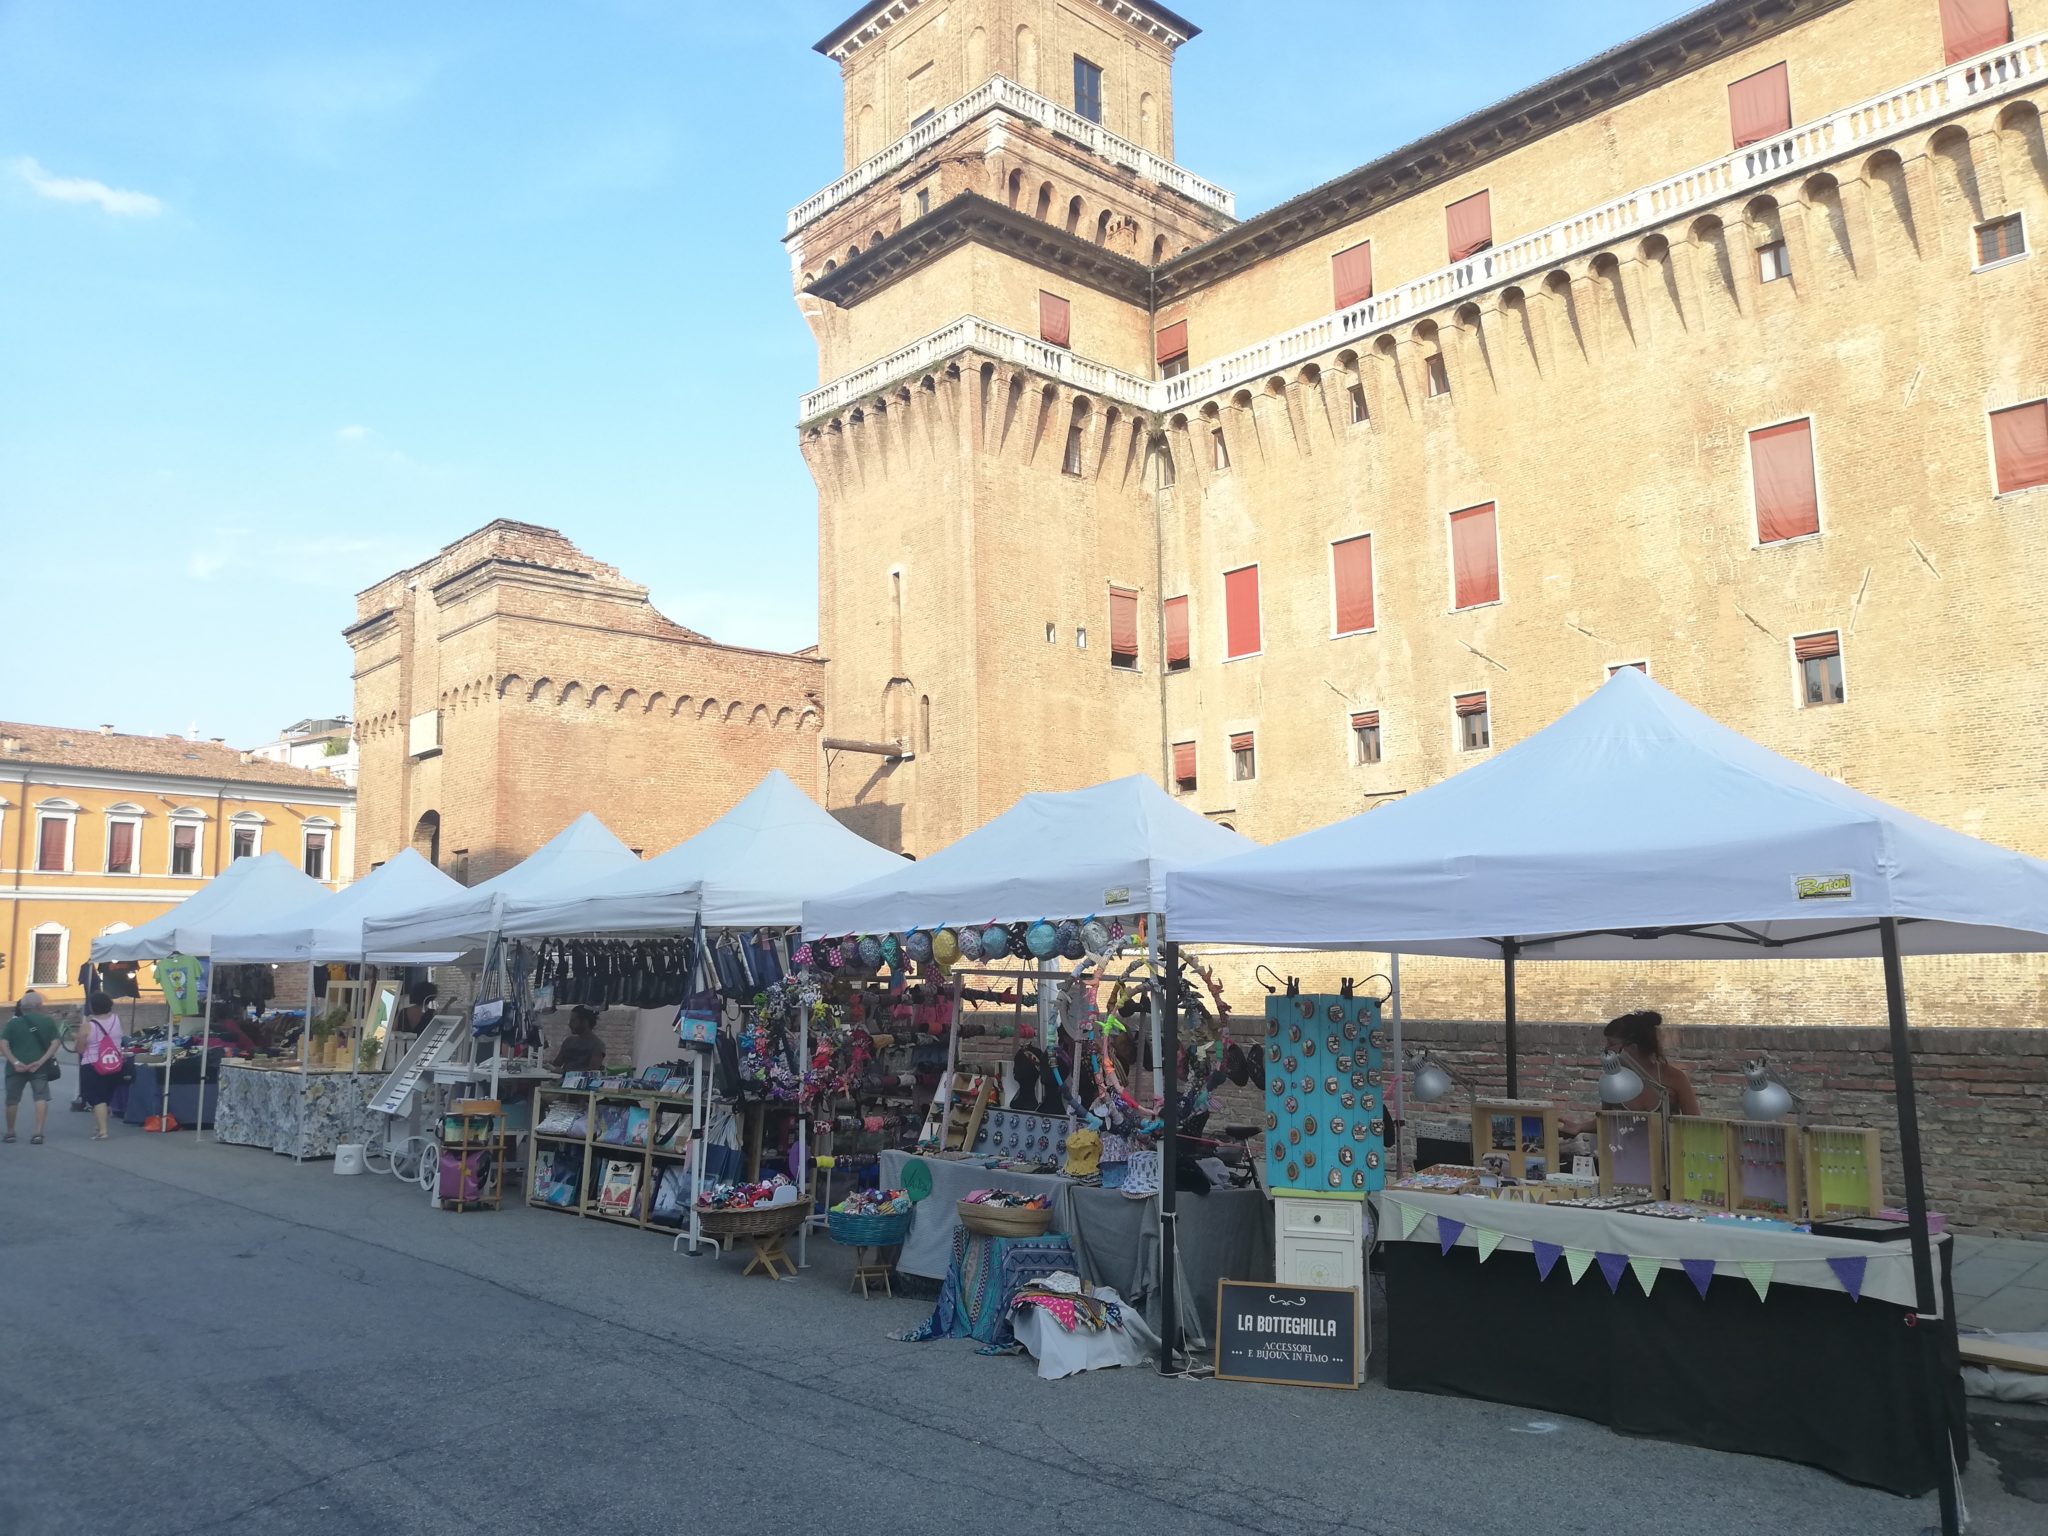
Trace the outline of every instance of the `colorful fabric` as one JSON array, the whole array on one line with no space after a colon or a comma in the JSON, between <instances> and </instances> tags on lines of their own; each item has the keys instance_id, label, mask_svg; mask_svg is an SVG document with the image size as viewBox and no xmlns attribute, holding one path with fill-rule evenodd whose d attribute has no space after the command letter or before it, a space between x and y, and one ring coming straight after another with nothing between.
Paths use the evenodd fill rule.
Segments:
<instances>
[{"instance_id":1,"label":"colorful fabric","mask_svg":"<svg viewBox=\"0 0 2048 1536\"><path fill-rule=\"evenodd\" d=\"M908 1342L967 1337L982 1341L984 1353L1002 1353L1016 1346L1009 1310L1013 1300L1024 1287L1059 1271L1075 1271L1078 1265L1070 1240L1063 1234L1010 1238L986 1236L955 1226L952 1259L933 1313L921 1325L892 1337Z\"/></svg>"}]
</instances>

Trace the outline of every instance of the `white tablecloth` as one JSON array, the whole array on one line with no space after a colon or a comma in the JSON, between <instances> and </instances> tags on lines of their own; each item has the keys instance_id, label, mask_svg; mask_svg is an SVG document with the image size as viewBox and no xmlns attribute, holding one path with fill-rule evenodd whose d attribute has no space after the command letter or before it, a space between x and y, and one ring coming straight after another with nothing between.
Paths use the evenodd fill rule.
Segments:
<instances>
[{"instance_id":1,"label":"white tablecloth","mask_svg":"<svg viewBox=\"0 0 2048 1536\"><path fill-rule=\"evenodd\" d=\"M1120 1366L1151 1366L1156 1360L1160 1344L1157 1335L1133 1309L1125 1307L1122 1327L1095 1332L1078 1328L1070 1333L1038 1306L1018 1307L1014 1319L1015 1336L1038 1362L1038 1376L1049 1381L1088 1370ZM1105 1287L1095 1291L1101 1298L1122 1301L1115 1291Z\"/></svg>"},{"instance_id":2,"label":"white tablecloth","mask_svg":"<svg viewBox=\"0 0 2048 1536\"><path fill-rule=\"evenodd\" d=\"M1503 1234L1492 1263L1503 1250L1529 1254L1536 1240L1589 1253L1619 1253L1631 1259L1655 1259L1662 1270L1678 1271L1683 1284L1683 1260L1715 1260L1718 1281L1744 1281L1744 1261L1771 1263L1770 1282L1837 1291L1845 1289L1829 1258L1865 1258L1861 1295L1907 1307L1916 1305L1909 1242L1859 1242L1733 1223L1684 1221L1606 1210L1504 1201L1478 1196L1389 1189L1380 1195L1382 1237L1389 1242L1403 1240L1402 1206L1423 1214L1405 1240L1440 1245L1439 1217L1465 1224L1456 1244L1475 1248L1480 1229Z\"/></svg>"}]
</instances>

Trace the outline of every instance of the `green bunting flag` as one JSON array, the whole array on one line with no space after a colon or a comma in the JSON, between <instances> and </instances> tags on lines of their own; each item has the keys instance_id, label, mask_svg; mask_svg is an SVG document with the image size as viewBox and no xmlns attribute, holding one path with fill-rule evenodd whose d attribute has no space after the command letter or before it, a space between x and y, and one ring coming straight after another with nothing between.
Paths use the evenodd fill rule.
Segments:
<instances>
[{"instance_id":1,"label":"green bunting flag","mask_svg":"<svg viewBox=\"0 0 2048 1536\"><path fill-rule=\"evenodd\" d=\"M1766 1299L1767 1293L1774 1271L1774 1263L1770 1261L1741 1261L1741 1268L1753 1286L1760 1300Z\"/></svg>"},{"instance_id":2,"label":"green bunting flag","mask_svg":"<svg viewBox=\"0 0 2048 1536\"><path fill-rule=\"evenodd\" d=\"M1405 1239L1411 1236L1422 1219L1425 1212L1419 1207L1400 1203L1397 1208L1400 1212L1402 1237Z\"/></svg>"},{"instance_id":3,"label":"green bunting flag","mask_svg":"<svg viewBox=\"0 0 2048 1536\"><path fill-rule=\"evenodd\" d=\"M1630 1267L1646 1296L1651 1293L1657 1277L1661 1270L1661 1263L1655 1258L1631 1257Z\"/></svg>"},{"instance_id":4,"label":"green bunting flag","mask_svg":"<svg viewBox=\"0 0 2048 1536\"><path fill-rule=\"evenodd\" d=\"M1568 1266L1571 1281L1576 1285L1592 1263L1593 1255L1591 1251L1566 1247L1563 1252Z\"/></svg>"},{"instance_id":5,"label":"green bunting flag","mask_svg":"<svg viewBox=\"0 0 2048 1536\"><path fill-rule=\"evenodd\" d=\"M1503 1234L1481 1228L1474 1228L1477 1249L1479 1261L1483 1263L1495 1250L1501 1242Z\"/></svg>"}]
</instances>

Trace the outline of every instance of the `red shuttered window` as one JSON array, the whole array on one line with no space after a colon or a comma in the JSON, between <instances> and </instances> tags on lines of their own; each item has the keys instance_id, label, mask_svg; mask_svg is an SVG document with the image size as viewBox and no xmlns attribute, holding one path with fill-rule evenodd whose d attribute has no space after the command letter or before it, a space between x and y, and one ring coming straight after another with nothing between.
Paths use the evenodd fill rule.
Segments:
<instances>
[{"instance_id":1,"label":"red shuttered window","mask_svg":"<svg viewBox=\"0 0 2048 1536\"><path fill-rule=\"evenodd\" d=\"M1164 607L1166 662L1168 671L1184 670L1190 665L1191 655L1189 623L1189 598L1183 595L1166 600Z\"/></svg>"},{"instance_id":2,"label":"red shuttered window","mask_svg":"<svg viewBox=\"0 0 2048 1536\"><path fill-rule=\"evenodd\" d=\"M1070 303L1067 299L1041 290L1039 299L1041 338L1049 344L1067 348L1071 343Z\"/></svg>"},{"instance_id":3,"label":"red shuttered window","mask_svg":"<svg viewBox=\"0 0 2048 1536\"><path fill-rule=\"evenodd\" d=\"M37 870L41 872L62 872L66 868L70 823L65 817L50 816L40 820L38 831L38 853Z\"/></svg>"},{"instance_id":4,"label":"red shuttered window","mask_svg":"<svg viewBox=\"0 0 2048 1536\"><path fill-rule=\"evenodd\" d=\"M1258 653L1261 648L1261 622L1258 566L1251 565L1225 573L1226 658L1233 659Z\"/></svg>"},{"instance_id":5,"label":"red shuttered window","mask_svg":"<svg viewBox=\"0 0 2048 1536\"><path fill-rule=\"evenodd\" d=\"M1183 791L1193 791L1197 786L1197 756L1196 743L1192 741L1174 743L1172 747L1173 770L1176 788Z\"/></svg>"},{"instance_id":6,"label":"red shuttered window","mask_svg":"<svg viewBox=\"0 0 2048 1536\"><path fill-rule=\"evenodd\" d=\"M1138 594L1135 590L1110 587L1109 599L1111 666L1134 670L1138 665Z\"/></svg>"},{"instance_id":7,"label":"red shuttered window","mask_svg":"<svg viewBox=\"0 0 2048 1536\"><path fill-rule=\"evenodd\" d=\"M1491 246L1493 241L1490 213L1490 191L1481 191L1446 207L1447 237L1450 261L1457 262Z\"/></svg>"},{"instance_id":8,"label":"red shuttered window","mask_svg":"<svg viewBox=\"0 0 2048 1536\"><path fill-rule=\"evenodd\" d=\"M2048 484L2048 401L2035 401L1991 413L1990 422L1998 492L2002 494Z\"/></svg>"},{"instance_id":9,"label":"red shuttered window","mask_svg":"<svg viewBox=\"0 0 2048 1536\"><path fill-rule=\"evenodd\" d=\"M1454 607L1461 609L1500 601L1495 505L1489 503L1453 513L1450 518L1451 548L1454 583Z\"/></svg>"},{"instance_id":10,"label":"red shuttered window","mask_svg":"<svg viewBox=\"0 0 2048 1536\"><path fill-rule=\"evenodd\" d=\"M1371 297L1373 292L1370 241L1364 241L1332 255L1332 277L1335 308L1344 309Z\"/></svg>"},{"instance_id":11,"label":"red shuttered window","mask_svg":"<svg viewBox=\"0 0 2048 1536\"><path fill-rule=\"evenodd\" d=\"M2011 42L2012 26L2007 0L1940 0L1939 7L1947 63L1954 63Z\"/></svg>"},{"instance_id":12,"label":"red shuttered window","mask_svg":"<svg viewBox=\"0 0 2048 1536\"><path fill-rule=\"evenodd\" d=\"M108 823L107 871L111 873L133 873L135 865L135 823L123 821L114 821Z\"/></svg>"},{"instance_id":13,"label":"red shuttered window","mask_svg":"<svg viewBox=\"0 0 2048 1536\"><path fill-rule=\"evenodd\" d=\"M1370 630L1374 625L1372 542L1369 534L1332 543L1332 566L1335 606L1335 634L1344 635Z\"/></svg>"},{"instance_id":14,"label":"red shuttered window","mask_svg":"<svg viewBox=\"0 0 2048 1536\"><path fill-rule=\"evenodd\" d=\"M1789 130L1792 122L1786 64L1780 63L1736 82L1728 88L1733 146L1739 148Z\"/></svg>"},{"instance_id":15,"label":"red shuttered window","mask_svg":"<svg viewBox=\"0 0 2048 1536\"><path fill-rule=\"evenodd\" d=\"M1749 433L1758 542L1770 544L1819 532L1817 497L1810 420L1801 420Z\"/></svg>"},{"instance_id":16,"label":"red shuttered window","mask_svg":"<svg viewBox=\"0 0 2048 1536\"><path fill-rule=\"evenodd\" d=\"M1156 360L1162 364L1178 357L1183 357L1189 352L1188 323L1182 319L1159 330L1156 337Z\"/></svg>"}]
</instances>

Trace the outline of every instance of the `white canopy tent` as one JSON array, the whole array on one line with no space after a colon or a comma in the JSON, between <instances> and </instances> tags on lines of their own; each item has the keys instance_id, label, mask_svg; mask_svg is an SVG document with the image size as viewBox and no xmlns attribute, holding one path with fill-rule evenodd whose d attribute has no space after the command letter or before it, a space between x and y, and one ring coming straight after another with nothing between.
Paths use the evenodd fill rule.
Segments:
<instances>
[{"instance_id":1,"label":"white canopy tent","mask_svg":"<svg viewBox=\"0 0 2048 1536\"><path fill-rule=\"evenodd\" d=\"M773 770L729 811L701 831L652 860L608 873L580 888L507 900L502 929L507 936L531 937L590 934L688 933L698 922L707 928L792 927L800 923L804 901L909 867L909 861L870 842L843 826L780 770Z\"/></svg>"},{"instance_id":2,"label":"white canopy tent","mask_svg":"<svg viewBox=\"0 0 2048 1536\"><path fill-rule=\"evenodd\" d=\"M488 880L409 910L368 916L363 923L364 947L391 956L453 950L461 953L486 945L499 933L502 911L521 898L549 898L587 885L604 876L639 866L639 858L592 814L585 811L521 863Z\"/></svg>"},{"instance_id":3,"label":"white canopy tent","mask_svg":"<svg viewBox=\"0 0 2048 1536\"><path fill-rule=\"evenodd\" d=\"M214 933L260 922L278 911L303 906L316 898L332 894L276 851L237 860L179 904L150 921L120 933L94 939L90 957L97 963L164 959L176 953L211 958Z\"/></svg>"},{"instance_id":4,"label":"white canopy tent","mask_svg":"<svg viewBox=\"0 0 2048 1536\"><path fill-rule=\"evenodd\" d=\"M1170 876L1166 912L1174 938L1303 943L1357 949L1497 957L1504 961L1509 1094L1516 1093L1514 968L1517 960L1866 957L1882 959L1919 1312L1937 1316L1900 954L2048 951L2048 864L1912 816L1785 759L1711 720L1633 668L1622 669L1588 701L1526 740L1439 784L1372 812L1237 858ZM1944 1529L1956 1529L1956 1489L1942 1479ZM1922 1328L1932 1377L1935 1328Z\"/></svg>"},{"instance_id":5,"label":"white canopy tent","mask_svg":"<svg viewBox=\"0 0 2048 1536\"><path fill-rule=\"evenodd\" d=\"M861 932L898 932L958 923L1007 922L1162 912L1168 872L1203 865L1256 847L1248 838L1208 820L1172 798L1149 778L1134 775L1071 792L1024 794L1008 811L930 856L873 880L804 902L802 927L809 937Z\"/></svg>"},{"instance_id":6,"label":"white canopy tent","mask_svg":"<svg viewBox=\"0 0 2048 1536\"><path fill-rule=\"evenodd\" d=\"M456 959L456 953L425 954L365 949L363 930L366 919L411 911L464 896L464 888L409 847L338 893L325 891L307 904L267 914L245 927L219 928L212 936L214 959L224 962L326 962L435 964Z\"/></svg>"}]
</instances>

